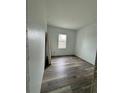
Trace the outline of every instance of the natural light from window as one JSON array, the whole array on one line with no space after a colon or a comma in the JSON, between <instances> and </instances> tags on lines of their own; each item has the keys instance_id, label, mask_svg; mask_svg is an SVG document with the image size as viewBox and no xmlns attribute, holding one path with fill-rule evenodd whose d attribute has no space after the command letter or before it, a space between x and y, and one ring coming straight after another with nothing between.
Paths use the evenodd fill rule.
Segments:
<instances>
[{"instance_id":1,"label":"natural light from window","mask_svg":"<svg viewBox=\"0 0 124 93\"><path fill-rule=\"evenodd\" d=\"M58 39L58 48L61 49L65 49L66 47L67 35L65 34L59 34Z\"/></svg>"}]
</instances>

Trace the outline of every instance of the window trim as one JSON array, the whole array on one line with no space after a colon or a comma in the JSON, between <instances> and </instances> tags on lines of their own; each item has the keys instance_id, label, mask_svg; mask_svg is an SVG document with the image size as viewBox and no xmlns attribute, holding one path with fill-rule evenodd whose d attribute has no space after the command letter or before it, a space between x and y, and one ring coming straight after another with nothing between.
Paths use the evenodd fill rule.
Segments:
<instances>
[{"instance_id":1,"label":"window trim","mask_svg":"<svg viewBox=\"0 0 124 93\"><path fill-rule=\"evenodd\" d=\"M67 49L67 34L63 33L59 33L58 35L57 42L57 48L60 49ZM59 36L61 35L66 35L66 47L64 48L59 48Z\"/></svg>"}]
</instances>

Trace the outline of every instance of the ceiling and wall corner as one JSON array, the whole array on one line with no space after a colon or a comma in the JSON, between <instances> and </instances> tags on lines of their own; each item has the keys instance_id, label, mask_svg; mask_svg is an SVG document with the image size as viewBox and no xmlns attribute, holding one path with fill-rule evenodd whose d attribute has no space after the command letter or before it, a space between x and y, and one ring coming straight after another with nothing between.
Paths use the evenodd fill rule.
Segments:
<instances>
[{"instance_id":1,"label":"ceiling and wall corner","mask_svg":"<svg viewBox=\"0 0 124 93\"><path fill-rule=\"evenodd\" d=\"M76 30L93 23L96 23L97 17L97 0L47 0L47 23L50 25L59 27L69 29L76 29Z\"/></svg>"},{"instance_id":2,"label":"ceiling and wall corner","mask_svg":"<svg viewBox=\"0 0 124 93\"><path fill-rule=\"evenodd\" d=\"M75 54L83 59L84 59L93 64L94 64L95 57L97 46L97 0L47 0L47 24L52 26L57 27L64 29L71 29L75 30L76 34L76 49ZM49 29L51 29L50 27Z\"/></svg>"}]
</instances>

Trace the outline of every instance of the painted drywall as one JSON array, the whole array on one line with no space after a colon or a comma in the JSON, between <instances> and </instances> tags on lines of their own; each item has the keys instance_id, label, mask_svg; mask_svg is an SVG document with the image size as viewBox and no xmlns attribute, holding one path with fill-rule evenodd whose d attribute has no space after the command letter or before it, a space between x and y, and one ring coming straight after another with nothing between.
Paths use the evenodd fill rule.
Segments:
<instances>
[{"instance_id":1,"label":"painted drywall","mask_svg":"<svg viewBox=\"0 0 124 93\"><path fill-rule=\"evenodd\" d=\"M56 56L67 55L74 55L75 53L75 49L76 35L76 31L75 30L65 29L61 28L48 25L48 29L47 27L48 30L49 38L51 46L52 56ZM58 35L61 34L66 34L67 36L67 42L66 49L58 49Z\"/></svg>"},{"instance_id":2,"label":"painted drywall","mask_svg":"<svg viewBox=\"0 0 124 93\"><path fill-rule=\"evenodd\" d=\"M95 64L95 60L97 45L97 25L96 24L92 24L90 25L89 25L77 31L76 47L76 55L81 58L91 63L91 64Z\"/></svg>"},{"instance_id":3,"label":"painted drywall","mask_svg":"<svg viewBox=\"0 0 124 93\"><path fill-rule=\"evenodd\" d=\"M91 23L93 23L97 18L97 0L46 0L47 2L47 12L48 10L47 17L48 20L47 21L49 25L51 25L64 28L73 29L79 29L79 28Z\"/></svg>"},{"instance_id":4,"label":"painted drywall","mask_svg":"<svg viewBox=\"0 0 124 93\"><path fill-rule=\"evenodd\" d=\"M45 6L45 0L27 0L27 25L28 35L29 56L29 79L30 77L29 82L29 90L31 90L26 93L30 93L28 92L32 93L40 93L41 86L44 69L45 55L45 33L47 25L46 23Z\"/></svg>"}]
</instances>

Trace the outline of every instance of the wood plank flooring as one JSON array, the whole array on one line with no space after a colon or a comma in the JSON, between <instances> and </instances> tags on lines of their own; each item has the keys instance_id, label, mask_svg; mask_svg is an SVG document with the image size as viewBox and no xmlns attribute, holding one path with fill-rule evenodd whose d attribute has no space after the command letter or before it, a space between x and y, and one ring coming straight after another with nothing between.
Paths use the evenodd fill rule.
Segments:
<instances>
[{"instance_id":1,"label":"wood plank flooring","mask_svg":"<svg viewBox=\"0 0 124 93\"><path fill-rule=\"evenodd\" d=\"M91 85L92 87L94 83L90 83L92 82L94 67L93 65L86 62L74 56L68 56L66 57L56 57L52 58L52 65L50 66L45 70L43 80L41 89L41 93L91 93Z\"/></svg>"}]
</instances>

